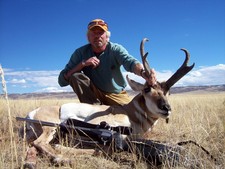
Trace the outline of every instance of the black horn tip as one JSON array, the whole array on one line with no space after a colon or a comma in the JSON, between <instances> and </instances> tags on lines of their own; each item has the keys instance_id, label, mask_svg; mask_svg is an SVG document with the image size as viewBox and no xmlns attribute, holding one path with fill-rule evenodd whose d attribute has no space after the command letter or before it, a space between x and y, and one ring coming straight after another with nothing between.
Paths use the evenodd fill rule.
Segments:
<instances>
[{"instance_id":1,"label":"black horn tip","mask_svg":"<svg viewBox=\"0 0 225 169\"><path fill-rule=\"evenodd\" d=\"M185 64L186 66L187 64L188 63L190 58L190 54L187 49L183 48L179 49L185 52L185 59L183 65Z\"/></svg>"},{"instance_id":2,"label":"black horn tip","mask_svg":"<svg viewBox=\"0 0 225 169\"><path fill-rule=\"evenodd\" d=\"M195 65L195 63L194 63L190 66L188 66L192 69Z\"/></svg>"},{"instance_id":3,"label":"black horn tip","mask_svg":"<svg viewBox=\"0 0 225 169\"><path fill-rule=\"evenodd\" d=\"M145 42L150 40L147 38L143 38L142 42Z\"/></svg>"},{"instance_id":4,"label":"black horn tip","mask_svg":"<svg viewBox=\"0 0 225 169\"><path fill-rule=\"evenodd\" d=\"M186 56L186 60L185 58L184 65L186 63L187 64L188 63L190 58L190 54L188 50L184 48L181 48L181 50L185 52ZM194 62L191 66L187 66L191 69L190 70L195 66L195 63Z\"/></svg>"},{"instance_id":5,"label":"black horn tip","mask_svg":"<svg viewBox=\"0 0 225 169\"><path fill-rule=\"evenodd\" d=\"M148 54L148 52L146 52L144 56L144 59L146 59Z\"/></svg>"},{"instance_id":6,"label":"black horn tip","mask_svg":"<svg viewBox=\"0 0 225 169\"><path fill-rule=\"evenodd\" d=\"M187 58L191 57L190 56L190 54L188 50L184 48L179 49L183 51L184 51L186 55Z\"/></svg>"},{"instance_id":7,"label":"black horn tip","mask_svg":"<svg viewBox=\"0 0 225 169\"><path fill-rule=\"evenodd\" d=\"M188 52L188 50L184 48L179 49L186 52Z\"/></svg>"}]
</instances>

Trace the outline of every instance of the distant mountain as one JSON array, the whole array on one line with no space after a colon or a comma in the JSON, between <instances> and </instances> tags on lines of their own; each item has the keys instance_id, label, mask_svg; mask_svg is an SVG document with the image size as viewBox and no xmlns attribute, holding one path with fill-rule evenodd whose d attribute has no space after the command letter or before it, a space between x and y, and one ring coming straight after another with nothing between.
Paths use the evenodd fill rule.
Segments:
<instances>
[{"instance_id":1,"label":"distant mountain","mask_svg":"<svg viewBox=\"0 0 225 169\"><path fill-rule=\"evenodd\" d=\"M16 94L10 94L7 96L11 99L55 99L53 98L60 99L73 99L71 98L77 99L77 95L73 92L48 92L44 93L32 93Z\"/></svg>"},{"instance_id":2,"label":"distant mountain","mask_svg":"<svg viewBox=\"0 0 225 169\"><path fill-rule=\"evenodd\" d=\"M170 91L172 95L173 94L180 93L185 93L189 92L194 93L199 93L220 92L225 91L225 83L224 85L220 85L204 86L195 86L179 87L172 87Z\"/></svg>"},{"instance_id":3,"label":"distant mountain","mask_svg":"<svg viewBox=\"0 0 225 169\"><path fill-rule=\"evenodd\" d=\"M73 92L54 92L52 93L33 93L15 94L10 94L7 96L11 99L55 99L53 98L60 99L77 99L77 97L75 93ZM224 92L225 90L225 84L223 85L204 86L196 86L178 87L172 87L170 91L171 94L188 93L195 93L199 94L203 93L222 92ZM131 90L127 92L131 95L134 95L138 93Z\"/></svg>"}]
</instances>

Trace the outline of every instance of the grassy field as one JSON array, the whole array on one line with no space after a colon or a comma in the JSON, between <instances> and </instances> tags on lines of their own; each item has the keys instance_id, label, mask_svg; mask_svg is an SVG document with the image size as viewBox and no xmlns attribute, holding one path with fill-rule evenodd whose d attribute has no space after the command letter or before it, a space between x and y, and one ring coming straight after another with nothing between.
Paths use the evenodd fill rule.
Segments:
<instances>
[{"instance_id":1,"label":"grassy field","mask_svg":"<svg viewBox=\"0 0 225 169\"><path fill-rule=\"evenodd\" d=\"M169 101L172 107L172 113L168 124L163 120L160 119L152 132L147 135L148 139L160 141L175 144L181 141L191 140L197 142L211 153L218 161L216 165L200 148L190 144L185 146L189 153L193 155L198 161L200 165L199 168L223 168L225 165L225 92L220 93L196 94L178 94L169 96ZM19 127L22 126L22 122L17 122L15 119L16 116L25 117L26 113L42 105L59 105L70 102L74 102L74 100L62 100L58 99L38 100L39 99L31 100L8 100L8 103L4 98L0 98L0 116L1 120L0 125L0 150L0 168L4 169L13 168L21 168L26 152L26 143L20 140L17 132ZM148 168L142 161L134 161L134 156L132 160L117 157L116 161L111 159L83 156L73 157L75 162L71 168L81 169L96 168L108 168L112 169L121 168ZM59 167L51 166L45 156L41 156L38 160L38 168L70 168L69 166Z\"/></svg>"}]
</instances>

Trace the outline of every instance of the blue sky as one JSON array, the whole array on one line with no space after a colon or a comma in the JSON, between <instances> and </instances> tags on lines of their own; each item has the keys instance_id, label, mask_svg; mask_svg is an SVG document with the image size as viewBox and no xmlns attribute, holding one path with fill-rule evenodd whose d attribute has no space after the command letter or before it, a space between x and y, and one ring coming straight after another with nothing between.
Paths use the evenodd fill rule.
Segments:
<instances>
[{"instance_id":1,"label":"blue sky","mask_svg":"<svg viewBox=\"0 0 225 169\"><path fill-rule=\"evenodd\" d=\"M156 70L158 81L165 80L182 64L184 57L184 53L179 49L186 48L190 52L191 56L190 64L195 62L195 69L175 85L177 86L198 85L206 85L225 84L225 0L101 0L67 0L63 1L57 0L0 0L0 63L4 69L8 92L9 93L49 92L58 91L66 91L71 90L70 87L60 88L57 82L57 78L60 71L65 66L75 49L87 43L86 33L87 29L87 25L92 19L101 18L107 22L112 35L110 40L121 44L128 50L130 54L140 60L139 44L142 38L146 37L151 40L145 45L145 50L149 52L148 61L149 59L150 65ZM129 75L139 81L143 80L137 76Z\"/></svg>"}]
</instances>

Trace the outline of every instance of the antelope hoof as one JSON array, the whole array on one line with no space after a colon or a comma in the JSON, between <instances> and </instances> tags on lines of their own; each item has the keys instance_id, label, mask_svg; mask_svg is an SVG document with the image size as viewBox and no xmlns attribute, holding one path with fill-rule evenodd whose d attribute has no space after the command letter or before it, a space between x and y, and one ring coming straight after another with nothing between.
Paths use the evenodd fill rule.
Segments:
<instances>
[{"instance_id":1,"label":"antelope hoof","mask_svg":"<svg viewBox=\"0 0 225 169\"><path fill-rule=\"evenodd\" d=\"M24 165L23 166L24 169L34 169L36 168L37 160L37 152L36 148L32 147L28 149L27 154Z\"/></svg>"},{"instance_id":2,"label":"antelope hoof","mask_svg":"<svg viewBox=\"0 0 225 169\"><path fill-rule=\"evenodd\" d=\"M24 166L23 164L23 169L36 169L36 163L30 162L25 162Z\"/></svg>"},{"instance_id":3,"label":"antelope hoof","mask_svg":"<svg viewBox=\"0 0 225 169\"><path fill-rule=\"evenodd\" d=\"M71 166L72 165L72 161L67 158L63 158L59 156L59 157L54 158L52 161L53 164L57 166L59 165L63 165L61 166L66 165L70 165Z\"/></svg>"}]
</instances>

